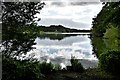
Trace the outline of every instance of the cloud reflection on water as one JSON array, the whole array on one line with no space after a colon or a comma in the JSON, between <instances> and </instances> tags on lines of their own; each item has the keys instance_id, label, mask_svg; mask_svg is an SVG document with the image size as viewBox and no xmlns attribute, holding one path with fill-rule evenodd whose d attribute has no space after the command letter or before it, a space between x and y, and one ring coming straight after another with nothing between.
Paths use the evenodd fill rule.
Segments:
<instances>
[{"instance_id":1,"label":"cloud reflection on water","mask_svg":"<svg viewBox=\"0 0 120 80\"><path fill-rule=\"evenodd\" d=\"M73 36L67 37L61 40L51 40L48 38L42 39L38 38L37 37L35 41L37 44L33 46L37 48L35 49L34 50L29 52L29 53L33 53L35 54L35 58L39 59L41 61L50 61L55 64L68 65L70 65L70 61L69 60L71 59L71 55L75 56L78 59L86 60L86 62L85 61L81 61L84 63L81 63L88 66L91 65L91 66L95 65L93 66L97 65L97 57L96 59L95 55L92 54L92 46L90 42L90 40L86 34L86 36L80 35L76 35L78 36ZM87 62L87 63L90 62L90 64L84 64Z\"/></svg>"}]
</instances>

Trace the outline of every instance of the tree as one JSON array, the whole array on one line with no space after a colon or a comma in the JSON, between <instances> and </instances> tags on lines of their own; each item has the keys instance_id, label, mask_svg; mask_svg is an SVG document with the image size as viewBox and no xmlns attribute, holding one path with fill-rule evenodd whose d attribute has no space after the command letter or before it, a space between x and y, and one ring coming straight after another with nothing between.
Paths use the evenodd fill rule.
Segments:
<instances>
[{"instance_id":1,"label":"tree","mask_svg":"<svg viewBox=\"0 0 120 80\"><path fill-rule=\"evenodd\" d=\"M31 47L34 43L35 38L33 38L34 35L30 34L32 35L27 35L22 33L21 34L19 30L20 28L18 27L24 27L25 25L32 24L35 22L35 15L38 13L40 13L40 11L43 7L45 4L46 3L36 2L2 2L2 28L3 26L2 31L2 39L3 37L2 44L3 48L4 46L3 54L5 54L9 56L10 55L18 55L24 53L25 53L31 49L33 48ZM29 36L33 36L32 37L33 39L31 40ZM10 45L11 44L13 45Z\"/></svg>"},{"instance_id":2,"label":"tree","mask_svg":"<svg viewBox=\"0 0 120 80\"><path fill-rule=\"evenodd\" d=\"M92 38L91 36L93 47L94 53L96 54L99 60L99 67L104 70L108 72L114 73L115 75L115 73L119 74L120 72L120 68L119 70L120 64L119 66L120 62L120 37L119 33L120 23L120 2L106 2L101 11L93 21L92 34Z\"/></svg>"},{"instance_id":3,"label":"tree","mask_svg":"<svg viewBox=\"0 0 120 80\"><path fill-rule=\"evenodd\" d=\"M13 29L14 29L18 26L22 26L27 24L29 23L33 23L36 21L33 19L37 18L34 16L38 13L40 13L40 11L43 7L45 4L46 3L36 2L3 2L2 5L2 20L3 32L5 31L3 30L8 30L12 28ZM40 20L39 18L38 20Z\"/></svg>"},{"instance_id":4,"label":"tree","mask_svg":"<svg viewBox=\"0 0 120 80\"><path fill-rule=\"evenodd\" d=\"M99 14L98 14L96 18L93 18L93 21L92 26L93 24L92 29L92 33L94 36L98 36L103 37L105 32L106 32L106 29L110 28L111 24L114 25L115 25L115 27L119 26L120 24L119 20L120 22L120 15L119 17L120 13L120 2L115 3L117 2L114 2L110 3L112 2L107 2L103 7Z\"/></svg>"},{"instance_id":5,"label":"tree","mask_svg":"<svg viewBox=\"0 0 120 80\"><path fill-rule=\"evenodd\" d=\"M22 61L17 58L18 57L22 57L24 58L26 56L20 56L23 54L27 54L27 52L34 48L31 46L35 45L35 41L34 43L36 36L33 34L28 34L30 35L24 34L23 34L22 30L21 32L19 31L21 27L23 30L23 27L27 26L29 24L34 24L35 20L34 21L36 13L40 13L40 10L43 8L44 4L44 3L26 2L3 2L2 5L2 39L2 47L0 52L2 52L2 59L3 63L2 65L3 69L2 73L3 73L2 79L5 80L37 80L41 80L41 74L39 68L38 69L39 65L35 62L32 62L33 55L32 58L30 55L30 59L24 60Z\"/></svg>"}]
</instances>

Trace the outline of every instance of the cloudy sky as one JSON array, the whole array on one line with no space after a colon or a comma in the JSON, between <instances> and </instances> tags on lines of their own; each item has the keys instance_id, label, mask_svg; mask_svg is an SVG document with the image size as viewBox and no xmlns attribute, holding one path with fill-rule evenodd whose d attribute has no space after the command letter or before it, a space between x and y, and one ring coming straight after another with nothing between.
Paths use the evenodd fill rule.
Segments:
<instances>
[{"instance_id":1,"label":"cloudy sky","mask_svg":"<svg viewBox=\"0 0 120 80\"><path fill-rule=\"evenodd\" d=\"M69 28L82 29L89 29L93 26L91 25L92 21L92 17L93 18L99 13L102 8L102 6L103 6L101 2L97 1L95 2L92 0L94 2L82 2L75 0L74 2L70 0L44 0L43 2L47 3L46 4L43 9L42 9L40 14L37 14L37 18L38 17L42 19L38 22L38 25L43 25L47 26L52 25L59 25L59 24Z\"/></svg>"}]
</instances>

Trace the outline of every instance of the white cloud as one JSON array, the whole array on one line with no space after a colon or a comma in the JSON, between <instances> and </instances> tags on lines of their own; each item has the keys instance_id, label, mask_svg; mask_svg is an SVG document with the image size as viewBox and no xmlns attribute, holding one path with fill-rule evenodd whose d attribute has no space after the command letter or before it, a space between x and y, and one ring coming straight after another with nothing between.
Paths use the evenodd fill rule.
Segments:
<instances>
[{"instance_id":1,"label":"white cloud","mask_svg":"<svg viewBox=\"0 0 120 80\"><path fill-rule=\"evenodd\" d=\"M77 29L81 29L86 28L84 29L89 29L91 28L92 18L94 18L94 16L96 16L102 8L102 4L97 2L98 3L94 2L95 3L91 2L90 4L90 2L78 4L73 5L72 3L67 0L66 1L66 2L62 0L59 0L59 2L50 1L46 1L46 6L42 9L41 14L37 14L37 17L41 18L41 21L39 22L38 23L42 25L60 24L65 26L68 27L73 27ZM83 26L84 24L84 28ZM85 5L82 5L83 4Z\"/></svg>"}]
</instances>

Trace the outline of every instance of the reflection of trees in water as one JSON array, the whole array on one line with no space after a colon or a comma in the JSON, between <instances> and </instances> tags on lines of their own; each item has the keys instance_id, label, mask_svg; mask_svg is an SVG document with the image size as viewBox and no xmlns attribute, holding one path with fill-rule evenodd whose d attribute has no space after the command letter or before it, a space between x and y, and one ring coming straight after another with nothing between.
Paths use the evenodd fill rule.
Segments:
<instances>
[{"instance_id":1,"label":"reflection of trees in water","mask_svg":"<svg viewBox=\"0 0 120 80\"><path fill-rule=\"evenodd\" d=\"M2 51L3 54L7 56L7 55L10 56L14 56L12 57L17 56L19 56L23 54L25 54L34 48L31 46L35 45L35 42L34 42L37 36L38 37L39 37L43 39L48 38L53 40L57 40L55 39L60 40L61 40L67 37L73 36L77 36L79 34L42 34L38 35L30 34L26 34L14 32L10 32L12 33L5 33L1 36L3 37L2 46L4 49Z\"/></svg>"},{"instance_id":2,"label":"reflection of trees in water","mask_svg":"<svg viewBox=\"0 0 120 80\"><path fill-rule=\"evenodd\" d=\"M39 34L38 37L42 39L48 38L52 40L61 40L67 37L76 36L81 34ZM83 36L88 34L82 34Z\"/></svg>"}]
</instances>

